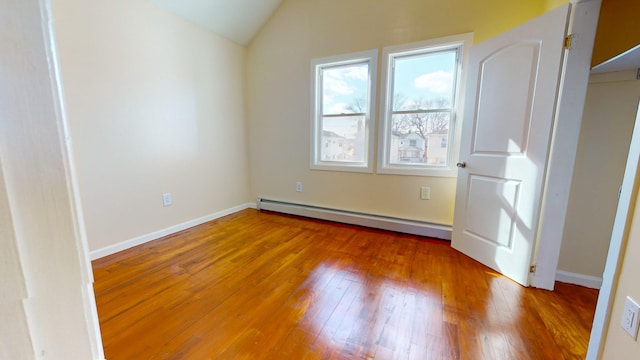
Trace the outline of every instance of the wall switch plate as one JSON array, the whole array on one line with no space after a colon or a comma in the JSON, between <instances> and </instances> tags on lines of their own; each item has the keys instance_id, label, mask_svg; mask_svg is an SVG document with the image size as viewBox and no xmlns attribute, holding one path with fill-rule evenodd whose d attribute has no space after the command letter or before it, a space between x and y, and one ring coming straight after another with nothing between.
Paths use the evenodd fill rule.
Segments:
<instances>
[{"instance_id":1,"label":"wall switch plate","mask_svg":"<svg viewBox=\"0 0 640 360\"><path fill-rule=\"evenodd\" d=\"M423 186L421 189L420 198L423 200L429 200L430 198L430 187Z\"/></svg>"},{"instance_id":2,"label":"wall switch plate","mask_svg":"<svg viewBox=\"0 0 640 360\"><path fill-rule=\"evenodd\" d=\"M164 207L171 206L172 204L172 197L171 193L164 193L163 195L162 193L162 197L163 205Z\"/></svg>"},{"instance_id":3,"label":"wall switch plate","mask_svg":"<svg viewBox=\"0 0 640 360\"><path fill-rule=\"evenodd\" d=\"M296 191L298 192L302 192L303 188L302 186L302 182L298 181L297 183L296 181Z\"/></svg>"},{"instance_id":4,"label":"wall switch plate","mask_svg":"<svg viewBox=\"0 0 640 360\"><path fill-rule=\"evenodd\" d=\"M638 316L640 312L640 306L631 298L627 295L625 302L625 304L622 316L622 321L621 325L624 330L635 340L637 340L638 328L639 323L638 320Z\"/></svg>"}]
</instances>

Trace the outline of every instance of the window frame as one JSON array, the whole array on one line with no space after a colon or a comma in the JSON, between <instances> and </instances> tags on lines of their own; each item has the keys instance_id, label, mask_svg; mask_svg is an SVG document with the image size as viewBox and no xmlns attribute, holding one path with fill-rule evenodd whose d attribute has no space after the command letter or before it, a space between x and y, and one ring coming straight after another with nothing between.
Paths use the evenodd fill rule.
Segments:
<instances>
[{"instance_id":1,"label":"window frame","mask_svg":"<svg viewBox=\"0 0 640 360\"><path fill-rule=\"evenodd\" d=\"M378 131L379 135L377 167L377 173L382 174L410 175L444 177L457 177L457 170L455 163L459 156L461 131L462 112L464 105L464 90L466 67L468 61L469 49L473 41L473 33L462 34L450 36L384 48L382 54L380 106L380 118ZM447 166L403 164L390 164L391 127L393 107L393 93L394 59L415 55L425 54L448 50L459 48L457 64L457 75L454 83L453 104L449 121Z\"/></svg>"},{"instance_id":2,"label":"window frame","mask_svg":"<svg viewBox=\"0 0 640 360\"><path fill-rule=\"evenodd\" d=\"M378 48L364 51L334 56L312 59L311 64L311 86L312 86L310 107L311 111L311 135L310 168L316 170L342 171L351 172L372 173L374 160L374 124L375 120L377 80L378 65ZM322 160L321 156L323 115L323 94L321 74L324 69L360 63L369 63L368 73L369 77L368 89L368 111L363 113L343 114L347 116L351 115L355 116L360 115L365 117L364 132L364 144L365 148L363 152L364 158L363 162L347 162Z\"/></svg>"}]
</instances>

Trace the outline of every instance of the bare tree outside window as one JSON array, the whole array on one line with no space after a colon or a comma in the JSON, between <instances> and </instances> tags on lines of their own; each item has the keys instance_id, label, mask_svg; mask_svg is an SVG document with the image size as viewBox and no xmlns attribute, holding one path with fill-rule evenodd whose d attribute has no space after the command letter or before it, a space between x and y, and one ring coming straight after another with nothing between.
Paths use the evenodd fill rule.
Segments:
<instances>
[{"instance_id":1,"label":"bare tree outside window","mask_svg":"<svg viewBox=\"0 0 640 360\"><path fill-rule=\"evenodd\" d=\"M458 48L444 51L431 52L427 51L408 54L391 55L392 65L389 76L392 80L392 89L393 99L386 118L390 130L388 134L388 160L390 164L425 166L447 166L449 146L442 147L442 138L448 139L454 103Z\"/></svg>"}]
</instances>

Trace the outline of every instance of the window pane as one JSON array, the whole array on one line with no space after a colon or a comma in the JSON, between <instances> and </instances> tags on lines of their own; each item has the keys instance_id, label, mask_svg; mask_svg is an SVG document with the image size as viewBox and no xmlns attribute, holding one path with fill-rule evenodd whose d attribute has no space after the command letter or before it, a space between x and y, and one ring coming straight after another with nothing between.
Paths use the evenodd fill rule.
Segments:
<instances>
[{"instance_id":1,"label":"window pane","mask_svg":"<svg viewBox=\"0 0 640 360\"><path fill-rule=\"evenodd\" d=\"M419 113L398 114L392 115L392 130L389 146L389 164L416 165L446 166L448 157L448 142L449 134L450 112Z\"/></svg>"},{"instance_id":2,"label":"window pane","mask_svg":"<svg viewBox=\"0 0 640 360\"><path fill-rule=\"evenodd\" d=\"M365 120L365 116L345 116L341 117L324 117L322 124L322 132L320 146L320 161L326 161L349 162L364 162L365 146L365 128L364 124Z\"/></svg>"},{"instance_id":3,"label":"window pane","mask_svg":"<svg viewBox=\"0 0 640 360\"><path fill-rule=\"evenodd\" d=\"M324 68L322 72L322 111L323 115L332 114L368 113L368 88L369 64L367 63L352 64L343 66Z\"/></svg>"},{"instance_id":4,"label":"window pane","mask_svg":"<svg viewBox=\"0 0 640 360\"><path fill-rule=\"evenodd\" d=\"M445 51L400 57L395 57L395 66L393 76L393 111L428 109L436 109L451 108L453 104L457 50Z\"/></svg>"}]
</instances>

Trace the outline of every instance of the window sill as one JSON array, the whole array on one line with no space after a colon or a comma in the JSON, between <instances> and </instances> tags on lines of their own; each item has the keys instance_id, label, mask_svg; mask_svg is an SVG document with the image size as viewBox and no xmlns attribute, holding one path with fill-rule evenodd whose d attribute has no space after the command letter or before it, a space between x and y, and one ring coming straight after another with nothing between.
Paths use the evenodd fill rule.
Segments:
<instances>
[{"instance_id":1,"label":"window sill","mask_svg":"<svg viewBox=\"0 0 640 360\"><path fill-rule=\"evenodd\" d=\"M349 165L340 163L322 162L324 163L313 164L309 167L313 170L334 171L345 172L368 173L373 173L373 169L369 166L361 165L357 164Z\"/></svg>"}]
</instances>

